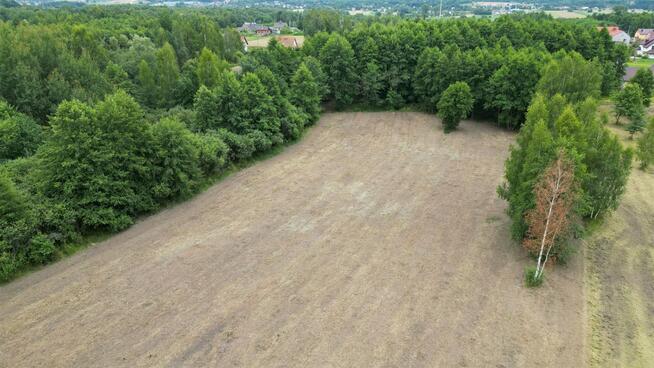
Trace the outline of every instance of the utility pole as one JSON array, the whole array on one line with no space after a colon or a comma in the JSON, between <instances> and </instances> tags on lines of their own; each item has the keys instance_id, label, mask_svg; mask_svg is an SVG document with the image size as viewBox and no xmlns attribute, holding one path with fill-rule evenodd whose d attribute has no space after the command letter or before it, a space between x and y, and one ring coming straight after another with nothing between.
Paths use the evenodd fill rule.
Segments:
<instances>
[{"instance_id":1,"label":"utility pole","mask_svg":"<svg viewBox=\"0 0 654 368\"><path fill-rule=\"evenodd\" d=\"M439 14L439 18L443 17L442 16L442 8L443 0L440 1Z\"/></svg>"}]
</instances>

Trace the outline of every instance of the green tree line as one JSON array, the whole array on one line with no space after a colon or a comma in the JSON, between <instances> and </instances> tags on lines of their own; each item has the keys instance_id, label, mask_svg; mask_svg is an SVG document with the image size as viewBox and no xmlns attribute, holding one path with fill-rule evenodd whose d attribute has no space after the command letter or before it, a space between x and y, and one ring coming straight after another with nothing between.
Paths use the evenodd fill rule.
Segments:
<instances>
[{"instance_id":1,"label":"green tree line","mask_svg":"<svg viewBox=\"0 0 654 368\"><path fill-rule=\"evenodd\" d=\"M451 130L467 114L493 119L514 130L522 126L521 137L536 126L527 110L540 98L547 100L548 130L557 145L571 144L586 168L579 174L587 183L581 215L591 217L615 207L623 186L614 167L602 168L590 149L615 146L602 126L584 136L594 122L594 98L617 89L626 57L625 48L612 42L606 33L571 22L559 22L543 16L502 17L494 21L461 19L444 21L383 19L324 26L319 22L301 50L289 49L274 41L266 47L244 53L237 32L224 27L216 14L184 10L94 7L43 11L20 7L0 11L0 76L0 235L0 279L8 279L25 267L56 259L63 248L89 234L116 231L129 226L137 217L192 194L211 177L244 160L300 137L304 128L319 119L321 102L332 101L338 109L360 104L382 109L415 106L441 114ZM530 176L515 181L507 175L506 196L517 215L530 208L529 186L512 187L534 179ZM619 189L607 192L599 186L604 178ZM516 215L515 234L520 234L520 216ZM537 177L540 167L528 170ZM621 150L615 156L627 160ZM564 118L572 125L556 122ZM231 71L237 63L240 71Z\"/></svg>"},{"instance_id":2,"label":"green tree line","mask_svg":"<svg viewBox=\"0 0 654 368\"><path fill-rule=\"evenodd\" d=\"M300 137L305 127L317 120L325 87L322 69L316 60L272 42L268 48L259 50L242 59L249 66L240 74L229 69L242 55L241 42L236 34L232 55L228 51L230 30L219 28L216 22L200 15L187 19L185 13L172 13L171 19L156 17L160 35L137 31L142 26L130 11L133 33L116 34L109 23L101 27L94 22L70 25L65 22L52 24L0 23L0 86L0 280L9 279L26 267L46 263L58 258L68 245L80 242L85 235L118 231L131 225L137 217L197 192L203 184L239 163Z\"/></svg>"},{"instance_id":3,"label":"green tree line","mask_svg":"<svg viewBox=\"0 0 654 368\"><path fill-rule=\"evenodd\" d=\"M318 32L304 43L304 52L320 60L326 75L330 98L335 100L337 107L345 107L352 103L397 108L407 105L416 105L433 112L443 93L453 82L466 82L474 94L473 116L495 119L504 126L516 129L523 123L525 114L543 73L551 60L565 54L590 61L590 64L578 64L582 69L571 71L586 75L571 79L567 86L553 84L555 80L543 82L552 84L551 88L575 88L575 83L583 83L594 97L611 94L620 85L629 51L627 47L613 43L607 33L586 25L556 21L541 15L529 16L501 17L494 21L484 19L428 20L403 20L391 23L357 23L351 30L335 33Z\"/></svg>"}]
</instances>

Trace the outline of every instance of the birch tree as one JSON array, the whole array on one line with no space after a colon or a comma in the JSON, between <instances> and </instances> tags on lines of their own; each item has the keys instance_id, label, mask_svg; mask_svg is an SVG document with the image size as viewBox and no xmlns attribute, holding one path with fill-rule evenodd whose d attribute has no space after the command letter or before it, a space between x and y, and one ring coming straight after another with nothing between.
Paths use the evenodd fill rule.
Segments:
<instances>
[{"instance_id":1,"label":"birch tree","mask_svg":"<svg viewBox=\"0 0 654 368\"><path fill-rule=\"evenodd\" d=\"M556 244L566 234L570 224L571 211L575 201L576 193L576 184L574 174L574 168L570 160L565 157L564 151L559 151L557 158L545 171L535 187L536 205L526 215L526 220L529 227L527 236L523 242L523 246L532 253L537 254L537 261L536 270L533 276L535 281L542 277L544 269Z\"/></svg>"}]
</instances>

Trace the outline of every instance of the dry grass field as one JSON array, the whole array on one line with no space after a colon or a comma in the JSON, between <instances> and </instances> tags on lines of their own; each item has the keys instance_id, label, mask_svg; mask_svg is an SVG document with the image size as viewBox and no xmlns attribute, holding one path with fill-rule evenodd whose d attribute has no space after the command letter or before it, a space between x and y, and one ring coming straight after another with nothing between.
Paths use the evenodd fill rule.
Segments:
<instances>
[{"instance_id":1,"label":"dry grass field","mask_svg":"<svg viewBox=\"0 0 654 368\"><path fill-rule=\"evenodd\" d=\"M654 367L654 170L643 171L638 169L635 162L629 181L626 192L617 211L604 221L592 236L585 241L585 282L588 301L588 317L589 359L591 367ZM629 133L625 131L626 121L621 127L611 124L610 129L620 137L624 144L635 147L635 140L629 140ZM602 107L605 112L612 112L612 107L609 102L604 102ZM654 117L654 107L650 107L648 113L650 117ZM611 115L611 122L615 121Z\"/></svg>"},{"instance_id":2,"label":"dry grass field","mask_svg":"<svg viewBox=\"0 0 654 368\"><path fill-rule=\"evenodd\" d=\"M458 131L445 136L436 117L418 113L327 113L301 142L276 156L237 173L189 201L144 219L128 230L64 260L0 288L0 367L507 367L583 367L585 354L583 266L581 257L551 273L540 290L523 287L523 268L532 261L509 239L505 204L495 193L513 135L487 124L465 121Z\"/></svg>"},{"instance_id":3,"label":"dry grass field","mask_svg":"<svg viewBox=\"0 0 654 368\"><path fill-rule=\"evenodd\" d=\"M545 11L546 14L550 15L554 18L563 19L579 19L588 17L589 13L587 12L578 11L558 10L555 10L551 11Z\"/></svg>"},{"instance_id":4,"label":"dry grass field","mask_svg":"<svg viewBox=\"0 0 654 368\"><path fill-rule=\"evenodd\" d=\"M258 37L248 37L248 46L255 48L259 47L260 48L264 48L268 46L268 44L272 38L276 38L281 36L274 36ZM304 44L304 36L285 35L280 37L290 37L295 38L300 48Z\"/></svg>"}]
</instances>

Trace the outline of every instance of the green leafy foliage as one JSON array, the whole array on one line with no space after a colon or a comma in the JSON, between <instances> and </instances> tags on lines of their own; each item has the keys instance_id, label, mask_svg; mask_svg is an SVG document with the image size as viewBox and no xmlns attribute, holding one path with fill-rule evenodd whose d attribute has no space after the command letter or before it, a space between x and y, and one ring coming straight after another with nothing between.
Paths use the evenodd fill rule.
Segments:
<instances>
[{"instance_id":1,"label":"green leafy foliage","mask_svg":"<svg viewBox=\"0 0 654 368\"><path fill-rule=\"evenodd\" d=\"M199 85L204 85L211 88L217 84L222 70L226 69L225 62L221 63L216 55L207 48L203 48L198 59L197 66L197 77Z\"/></svg>"},{"instance_id":2,"label":"green leafy foliage","mask_svg":"<svg viewBox=\"0 0 654 368\"><path fill-rule=\"evenodd\" d=\"M449 86L445 91L439 101L437 107L443 123L444 129L446 133L456 129L459 124L460 120L468 116L472 110L474 98L468 85L464 82L456 82Z\"/></svg>"},{"instance_id":3,"label":"green leafy foliage","mask_svg":"<svg viewBox=\"0 0 654 368\"><path fill-rule=\"evenodd\" d=\"M525 269L525 285L530 288L538 287L541 286L544 278L544 274L537 276L536 267L532 266L530 266Z\"/></svg>"},{"instance_id":4,"label":"green leafy foliage","mask_svg":"<svg viewBox=\"0 0 654 368\"><path fill-rule=\"evenodd\" d=\"M634 76L630 82L636 84L641 88L643 99L643 105L646 107L650 106L652 97L654 94L654 75L650 69L646 68L639 68Z\"/></svg>"},{"instance_id":5,"label":"green leafy foliage","mask_svg":"<svg viewBox=\"0 0 654 368\"><path fill-rule=\"evenodd\" d=\"M150 151L148 157L152 166L152 174L155 179L155 183L152 189L154 199L162 202L191 194L197 185L197 182L201 176L200 163L200 153L196 143L196 137L178 120L171 118L165 118L150 127L151 142L148 147ZM206 157L204 163L206 166Z\"/></svg>"},{"instance_id":6,"label":"green leafy foliage","mask_svg":"<svg viewBox=\"0 0 654 368\"><path fill-rule=\"evenodd\" d=\"M590 97L575 105L567 104L566 99L559 94L547 100L542 94L537 94L529 108L525 123L518 136L516 145L511 148L510 156L507 160L505 173L506 183L498 189L498 194L509 202L508 212L512 219L512 236L519 240L524 238L526 230L525 215L534 205L534 185L539 176L554 158L555 152L562 149L574 164L576 180L580 183L580 192L574 207L575 214L581 218L595 218L617 208L619 199L624 192L631 165L632 150L624 149L615 136L604 127L596 115L596 103ZM560 248L555 251L562 255L569 250Z\"/></svg>"},{"instance_id":7,"label":"green leafy foliage","mask_svg":"<svg viewBox=\"0 0 654 368\"><path fill-rule=\"evenodd\" d=\"M66 203L76 215L76 225L82 229L121 229L131 224L133 214L152 208L148 185L151 181L152 174L145 150L150 139L147 128L143 120L143 112L134 99L120 90L93 107L78 101L63 102L51 120L52 133L46 140L38 153L42 164L40 178L45 196Z\"/></svg>"},{"instance_id":8,"label":"green leafy foliage","mask_svg":"<svg viewBox=\"0 0 654 368\"><path fill-rule=\"evenodd\" d=\"M587 61L579 54L575 52L568 53L561 51L555 54L553 59L549 63L545 65L541 78L538 84L537 89L546 96L552 96L558 93L565 97L569 102L576 103L582 101L589 97L597 98L600 94L602 81L601 68L597 61Z\"/></svg>"},{"instance_id":9,"label":"green leafy foliage","mask_svg":"<svg viewBox=\"0 0 654 368\"><path fill-rule=\"evenodd\" d=\"M198 164L204 175L210 175L219 170L225 167L228 162L229 147L227 145L216 132L209 132L209 133L196 135L195 142L198 152Z\"/></svg>"},{"instance_id":10,"label":"green leafy foliage","mask_svg":"<svg viewBox=\"0 0 654 368\"><path fill-rule=\"evenodd\" d=\"M43 134L42 129L34 120L25 115L16 112L4 102L0 100L0 161L9 160L32 155L41 143Z\"/></svg>"},{"instance_id":11,"label":"green leafy foliage","mask_svg":"<svg viewBox=\"0 0 654 368\"><path fill-rule=\"evenodd\" d=\"M620 117L626 117L633 121L643 120L644 114L644 107L642 103L643 99L642 95L642 91L639 85L634 83L627 83L622 90L618 92L614 98L615 102L615 108L616 124L620 124Z\"/></svg>"},{"instance_id":12,"label":"green leafy foliage","mask_svg":"<svg viewBox=\"0 0 654 368\"><path fill-rule=\"evenodd\" d=\"M654 163L654 119L652 119L648 125L644 134L639 138L638 143L637 154L639 159L641 163L640 165L641 169L645 169Z\"/></svg>"},{"instance_id":13,"label":"green leafy foliage","mask_svg":"<svg viewBox=\"0 0 654 368\"><path fill-rule=\"evenodd\" d=\"M321 106L320 108L321 94L320 87L312 73L305 63L302 63L294 75L291 81L290 102L297 106L302 106L304 114L307 114L310 123L316 122L320 114Z\"/></svg>"},{"instance_id":14,"label":"green leafy foliage","mask_svg":"<svg viewBox=\"0 0 654 368\"><path fill-rule=\"evenodd\" d=\"M332 34L320 51L320 61L327 77L327 82L330 92L336 101L337 107L342 108L351 103L353 99L356 88L354 70L354 52L349 42L342 36L338 34Z\"/></svg>"},{"instance_id":15,"label":"green leafy foliage","mask_svg":"<svg viewBox=\"0 0 654 368\"><path fill-rule=\"evenodd\" d=\"M389 109L417 106L433 111L443 101L439 113L451 124L468 115L496 120L512 129L523 127L507 165L507 185L501 189L514 220L514 235L524 233L521 215L533 205L532 185L557 149L564 148L575 164L583 189L576 211L581 217L593 217L614 208L623 190L631 157L595 117L596 104L585 97L598 95L598 81L605 96L619 87L629 49L611 42L609 35L581 22L561 22L538 15L502 16L491 22L486 19L404 19L397 17L352 17L332 11L312 10L302 13L253 9L172 9L153 7L87 7L51 10L21 8L3 9L0 24L0 101L0 146L0 207L5 214L0 227L0 279L9 278L25 266L45 263L57 258L61 247L92 232L121 230L141 215L197 191L203 178L302 135L304 128L318 120L322 100L332 100L340 110L355 103ZM254 20L270 23L281 19L303 28L308 37L302 49L290 49L273 40L266 48L251 48L245 54L235 26ZM647 158L649 129L642 136L639 157ZM649 78L642 73L633 83L646 92ZM228 66L239 63L243 73L233 73ZM635 100L630 86L625 101ZM637 117L628 107L624 116Z\"/></svg>"},{"instance_id":16,"label":"green leafy foliage","mask_svg":"<svg viewBox=\"0 0 654 368\"><path fill-rule=\"evenodd\" d=\"M510 55L508 60L490 77L487 87L487 94L491 96L484 106L499 111L498 119L501 124L513 129L519 127L522 121L522 115L527 109L534 93L540 77L540 73L539 62L534 54L522 51L514 53Z\"/></svg>"}]
</instances>

